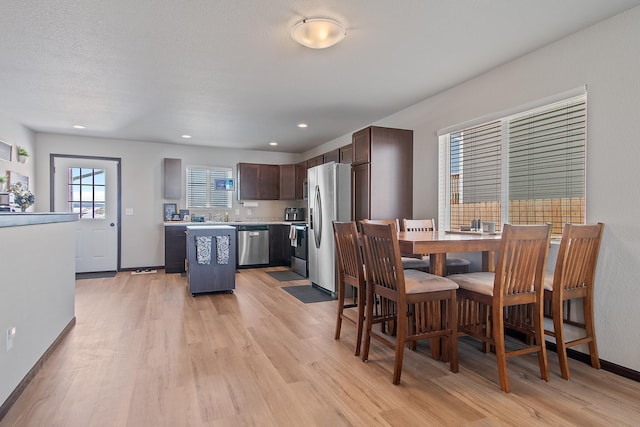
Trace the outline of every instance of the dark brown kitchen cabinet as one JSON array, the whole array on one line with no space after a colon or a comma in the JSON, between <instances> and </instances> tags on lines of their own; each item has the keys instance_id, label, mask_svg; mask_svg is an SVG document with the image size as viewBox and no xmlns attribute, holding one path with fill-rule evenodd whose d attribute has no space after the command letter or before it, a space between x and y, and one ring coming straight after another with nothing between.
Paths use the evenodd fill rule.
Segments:
<instances>
[{"instance_id":1,"label":"dark brown kitchen cabinet","mask_svg":"<svg viewBox=\"0 0 640 427\"><path fill-rule=\"evenodd\" d=\"M353 144L348 144L348 145L341 147L339 150L340 163L351 164L353 159Z\"/></svg>"},{"instance_id":2,"label":"dark brown kitchen cabinet","mask_svg":"<svg viewBox=\"0 0 640 427\"><path fill-rule=\"evenodd\" d=\"M393 219L412 218L413 204L413 130L407 130L377 127L371 126L353 134L352 139L353 151L352 174L352 220L373 219Z\"/></svg>"},{"instance_id":3,"label":"dark brown kitchen cabinet","mask_svg":"<svg viewBox=\"0 0 640 427\"><path fill-rule=\"evenodd\" d=\"M279 196L280 200L296 200L296 180L297 176L296 169L296 165L292 164L290 165L280 165L280 183Z\"/></svg>"},{"instance_id":4,"label":"dark brown kitchen cabinet","mask_svg":"<svg viewBox=\"0 0 640 427\"><path fill-rule=\"evenodd\" d=\"M239 163L238 168L239 196L239 200L278 200L280 193L280 166L278 165Z\"/></svg>"},{"instance_id":5,"label":"dark brown kitchen cabinet","mask_svg":"<svg viewBox=\"0 0 640 427\"><path fill-rule=\"evenodd\" d=\"M317 156L307 160L307 168L309 168L317 166L324 163L324 155L321 155Z\"/></svg>"},{"instance_id":6,"label":"dark brown kitchen cabinet","mask_svg":"<svg viewBox=\"0 0 640 427\"><path fill-rule=\"evenodd\" d=\"M290 266L291 260L291 246L289 236L290 226L277 224L277 225L269 225L269 265L274 266Z\"/></svg>"},{"instance_id":7,"label":"dark brown kitchen cabinet","mask_svg":"<svg viewBox=\"0 0 640 427\"><path fill-rule=\"evenodd\" d=\"M340 162L340 150L339 148L328 152L323 155L323 163L335 162L338 163Z\"/></svg>"},{"instance_id":8,"label":"dark brown kitchen cabinet","mask_svg":"<svg viewBox=\"0 0 640 427\"><path fill-rule=\"evenodd\" d=\"M296 179L295 198L299 200L304 199L304 184L307 178L307 166L306 161L297 164L295 170L296 168Z\"/></svg>"},{"instance_id":9,"label":"dark brown kitchen cabinet","mask_svg":"<svg viewBox=\"0 0 640 427\"><path fill-rule=\"evenodd\" d=\"M186 226L176 225L165 226L165 273L180 273L185 272L186 244Z\"/></svg>"}]
</instances>

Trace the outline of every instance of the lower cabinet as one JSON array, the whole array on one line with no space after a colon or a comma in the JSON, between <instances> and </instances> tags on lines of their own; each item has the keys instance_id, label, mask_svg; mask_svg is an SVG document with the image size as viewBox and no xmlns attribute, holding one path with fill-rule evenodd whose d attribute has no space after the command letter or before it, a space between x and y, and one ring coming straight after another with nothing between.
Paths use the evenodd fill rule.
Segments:
<instances>
[{"instance_id":1,"label":"lower cabinet","mask_svg":"<svg viewBox=\"0 0 640 427\"><path fill-rule=\"evenodd\" d=\"M185 272L186 244L186 226L179 225L165 226L165 273L180 273Z\"/></svg>"},{"instance_id":2,"label":"lower cabinet","mask_svg":"<svg viewBox=\"0 0 640 427\"><path fill-rule=\"evenodd\" d=\"M269 264L272 266L291 266L291 246L289 238L290 226L288 225L270 225L269 228L270 245Z\"/></svg>"},{"instance_id":3,"label":"lower cabinet","mask_svg":"<svg viewBox=\"0 0 640 427\"><path fill-rule=\"evenodd\" d=\"M185 273L185 259L187 255L186 246L186 225L173 225L165 227L165 273ZM290 266L291 262L291 247L289 238L290 226L282 224L269 225L269 266Z\"/></svg>"}]
</instances>

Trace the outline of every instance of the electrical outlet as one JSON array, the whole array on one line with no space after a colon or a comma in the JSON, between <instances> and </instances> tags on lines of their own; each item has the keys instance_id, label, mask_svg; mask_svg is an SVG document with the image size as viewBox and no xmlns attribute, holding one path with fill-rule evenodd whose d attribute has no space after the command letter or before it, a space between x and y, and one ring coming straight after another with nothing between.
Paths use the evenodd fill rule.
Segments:
<instances>
[{"instance_id":1,"label":"electrical outlet","mask_svg":"<svg viewBox=\"0 0 640 427\"><path fill-rule=\"evenodd\" d=\"M6 338L6 351L8 352L12 349L13 345L13 340L16 333L16 329L15 326L14 326L7 329Z\"/></svg>"},{"instance_id":2,"label":"electrical outlet","mask_svg":"<svg viewBox=\"0 0 640 427\"><path fill-rule=\"evenodd\" d=\"M235 215L239 215L240 214L240 210L239 209L235 209Z\"/></svg>"}]
</instances>

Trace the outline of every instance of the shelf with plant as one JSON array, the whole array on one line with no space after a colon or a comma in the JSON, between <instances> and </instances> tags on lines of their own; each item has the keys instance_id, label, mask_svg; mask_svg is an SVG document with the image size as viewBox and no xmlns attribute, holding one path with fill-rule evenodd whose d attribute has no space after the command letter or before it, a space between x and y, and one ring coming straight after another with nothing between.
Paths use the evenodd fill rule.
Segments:
<instances>
[{"instance_id":1,"label":"shelf with plant","mask_svg":"<svg viewBox=\"0 0 640 427\"><path fill-rule=\"evenodd\" d=\"M19 146L17 146L17 150L18 160L20 163L26 163L28 160L29 154L27 150L23 147Z\"/></svg>"}]
</instances>

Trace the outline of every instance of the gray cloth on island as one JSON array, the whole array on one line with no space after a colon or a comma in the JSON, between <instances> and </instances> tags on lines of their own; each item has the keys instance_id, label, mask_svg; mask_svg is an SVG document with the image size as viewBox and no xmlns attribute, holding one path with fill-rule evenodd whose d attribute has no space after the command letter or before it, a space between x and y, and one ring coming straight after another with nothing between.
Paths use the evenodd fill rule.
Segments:
<instances>
[{"instance_id":1,"label":"gray cloth on island","mask_svg":"<svg viewBox=\"0 0 640 427\"><path fill-rule=\"evenodd\" d=\"M216 260L217 264L224 265L229 264L230 236L228 235L222 235L220 236L216 236Z\"/></svg>"},{"instance_id":2,"label":"gray cloth on island","mask_svg":"<svg viewBox=\"0 0 640 427\"><path fill-rule=\"evenodd\" d=\"M197 255L197 260L198 264L210 264L211 258L211 243L212 241L211 236L196 236L195 240Z\"/></svg>"}]
</instances>

